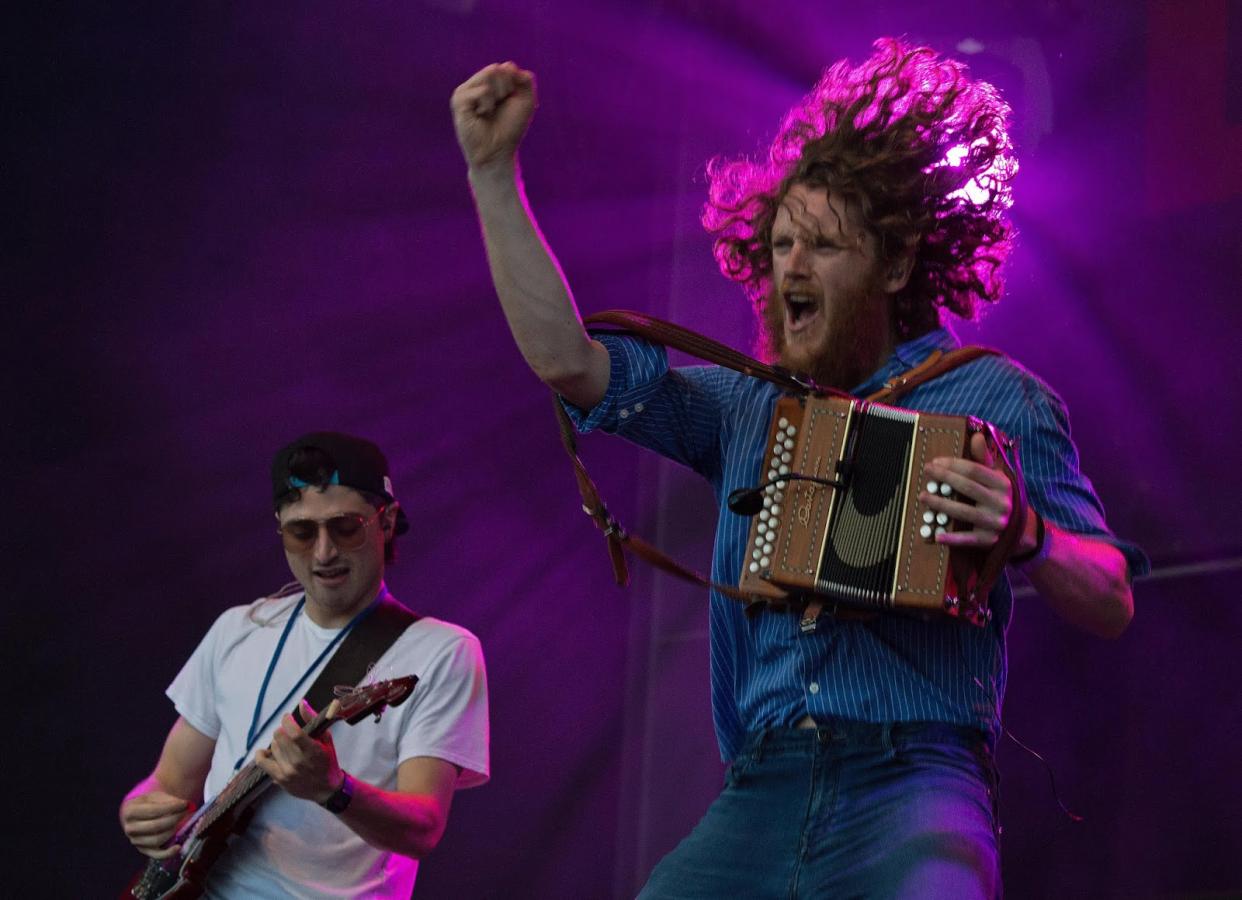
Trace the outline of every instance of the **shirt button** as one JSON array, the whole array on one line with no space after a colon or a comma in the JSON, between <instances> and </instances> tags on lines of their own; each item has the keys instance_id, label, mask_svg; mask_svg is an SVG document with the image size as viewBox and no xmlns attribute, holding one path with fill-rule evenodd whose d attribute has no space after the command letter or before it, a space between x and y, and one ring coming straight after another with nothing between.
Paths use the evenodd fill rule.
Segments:
<instances>
[{"instance_id":1,"label":"shirt button","mask_svg":"<svg viewBox=\"0 0 1242 900\"><path fill-rule=\"evenodd\" d=\"M635 403L634 410L635 413L641 413L645 408L643 402Z\"/></svg>"},{"instance_id":2,"label":"shirt button","mask_svg":"<svg viewBox=\"0 0 1242 900\"><path fill-rule=\"evenodd\" d=\"M815 694L819 693L820 687L818 682L811 682L808 687L810 693Z\"/></svg>"},{"instance_id":3,"label":"shirt button","mask_svg":"<svg viewBox=\"0 0 1242 900\"><path fill-rule=\"evenodd\" d=\"M622 408L619 413L620 418L628 418L630 412L628 408Z\"/></svg>"}]
</instances>

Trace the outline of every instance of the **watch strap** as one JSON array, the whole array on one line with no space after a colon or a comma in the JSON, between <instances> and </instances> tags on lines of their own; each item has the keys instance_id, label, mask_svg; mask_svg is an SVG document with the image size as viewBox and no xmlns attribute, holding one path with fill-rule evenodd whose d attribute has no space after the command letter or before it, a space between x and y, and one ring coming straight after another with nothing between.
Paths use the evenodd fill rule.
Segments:
<instances>
[{"instance_id":1,"label":"watch strap","mask_svg":"<svg viewBox=\"0 0 1242 900\"><path fill-rule=\"evenodd\" d=\"M347 809L353 797L354 791L354 783L352 778L347 772L342 772L343 778L339 788L321 804L327 810L338 815Z\"/></svg>"}]
</instances>

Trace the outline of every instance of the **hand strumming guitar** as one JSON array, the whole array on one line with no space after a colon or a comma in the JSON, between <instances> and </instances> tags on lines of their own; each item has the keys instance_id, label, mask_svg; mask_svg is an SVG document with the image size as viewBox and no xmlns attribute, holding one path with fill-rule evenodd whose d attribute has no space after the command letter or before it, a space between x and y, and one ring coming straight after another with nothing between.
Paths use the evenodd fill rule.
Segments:
<instances>
[{"instance_id":1,"label":"hand strumming guitar","mask_svg":"<svg viewBox=\"0 0 1242 900\"><path fill-rule=\"evenodd\" d=\"M195 808L185 800L158 789L154 789L144 793L132 794L125 799L120 808L120 818L123 831L135 848L152 859L163 859L173 855L180 849L178 845L164 846L172 838L180 824Z\"/></svg>"}]
</instances>

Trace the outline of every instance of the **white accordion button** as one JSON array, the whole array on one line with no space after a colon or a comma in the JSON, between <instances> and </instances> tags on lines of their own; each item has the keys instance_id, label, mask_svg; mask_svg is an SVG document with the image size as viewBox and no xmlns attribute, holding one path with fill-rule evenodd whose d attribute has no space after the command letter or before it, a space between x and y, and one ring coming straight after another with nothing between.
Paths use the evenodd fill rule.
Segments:
<instances>
[{"instance_id":1,"label":"white accordion button","mask_svg":"<svg viewBox=\"0 0 1242 900\"><path fill-rule=\"evenodd\" d=\"M771 508L771 515L775 516L779 515L781 511L781 507L777 504L773 504Z\"/></svg>"},{"instance_id":2,"label":"white accordion button","mask_svg":"<svg viewBox=\"0 0 1242 900\"><path fill-rule=\"evenodd\" d=\"M920 536L925 539L931 538L933 531L930 525L924 524L920 529Z\"/></svg>"},{"instance_id":3,"label":"white accordion button","mask_svg":"<svg viewBox=\"0 0 1242 900\"><path fill-rule=\"evenodd\" d=\"M939 491L941 495L945 496L949 496L952 492L951 486L947 483L941 483L939 487Z\"/></svg>"},{"instance_id":4,"label":"white accordion button","mask_svg":"<svg viewBox=\"0 0 1242 900\"><path fill-rule=\"evenodd\" d=\"M756 573L760 570L760 566L758 562L751 562L748 567L749 571L752 573Z\"/></svg>"},{"instance_id":5,"label":"white accordion button","mask_svg":"<svg viewBox=\"0 0 1242 900\"><path fill-rule=\"evenodd\" d=\"M765 508L761 510L759 514L761 521L766 521L769 517L771 515L770 510Z\"/></svg>"},{"instance_id":6,"label":"white accordion button","mask_svg":"<svg viewBox=\"0 0 1242 900\"><path fill-rule=\"evenodd\" d=\"M949 518L947 514L941 512L936 515L936 523L941 526L945 526L949 523Z\"/></svg>"},{"instance_id":7,"label":"white accordion button","mask_svg":"<svg viewBox=\"0 0 1242 900\"><path fill-rule=\"evenodd\" d=\"M772 530L778 529L779 525L779 521L774 515L769 521L769 525Z\"/></svg>"},{"instance_id":8,"label":"white accordion button","mask_svg":"<svg viewBox=\"0 0 1242 900\"><path fill-rule=\"evenodd\" d=\"M929 524L933 523L935 519L935 514L930 510L928 510L923 513L923 521Z\"/></svg>"},{"instance_id":9,"label":"white accordion button","mask_svg":"<svg viewBox=\"0 0 1242 900\"><path fill-rule=\"evenodd\" d=\"M790 470L788 465L781 465L778 470L780 475L784 475L789 474Z\"/></svg>"},{"instance_id":10,"label":"white accordion button","mask_svg":"<svg viewBox=\"0 0 1242 900\"><path fill-rule=\"evenodd\" d=\"M765 556L759 560L759 567L767 569L770 565L770 558Z\"/></svg>"},{"instance_id":11,"label":"white accordion button","mask_svg":"<svg viewBox=\"0 0 1242 900\"><path fill-rule=\"evenodd\" d=\"M780 457L780 461L783 463L789 463L792 458L791 454L788 452L783 452Z\"/></svg>"},{"instance_id":12,"label":"white accordion button","mask_svg":"<svg viewBox=\"0 0 1242 900\"><path fill-rule=\"evenodd\" d=\"M926 489L929 494L934 494L938 492L940 486L938 482L934 480L929 480L926 485Z\"/></svg>"},{"instance_id":13,"label":"white accordion button","mask_svg":"<svg viewBox=\"0 0 1242 900\"><path fill-rule=\"evenodd\" d=\"M778 427L785 430L789 425L789 421L784 416L778 420Z\"/></svg>"},{"instance_id":14,"label":"white accordion button","mask_svg":"<svg viewBox=\"0 0 1242 900\"><path fill-rule=\"evenodd\" d=\"M769 543L765 543L762 549L762 553L765 555L770 555L773 549L773 545Z\"/></svg>"},{"instance_id":15,"label":"white accordion button","mask_svg":"<svg viewBox=\"0 0 1242 900\"><path fill-rule=\"evenodd\" d=\"M786 450L791 450L795 447L795 442L791 438L787 438L784 442L783 445Z\"/></svg>"}]
</instances>

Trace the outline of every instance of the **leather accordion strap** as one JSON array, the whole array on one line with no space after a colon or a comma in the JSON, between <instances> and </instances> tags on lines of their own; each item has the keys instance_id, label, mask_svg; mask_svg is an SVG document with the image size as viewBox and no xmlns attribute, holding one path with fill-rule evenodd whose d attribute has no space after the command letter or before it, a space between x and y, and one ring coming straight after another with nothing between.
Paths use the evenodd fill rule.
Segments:
<instances>
[{"instance_id":1,"label":"leather accordion strap","mask_svg":"<svg viewBox=\"0 0 1242 900\"><path fill-rule=\"evenodd\" d=\"M704 586L747 605L749 612L767 605L782 607L788 604L745 593L732 586L717 583L675 561L644 539L625 530L610 514L577 451L576 432L557 395L553 399L563 446L571 462L582 501L582 509L605 535L616 584L624 587L630 582L624 551L627 547L650 564L681 579ZM584 325L607 325L721 366L773 383L792 394L818 393L855 399L846 392L823 388L784 369L774 367L674 323L633 311L609 310L584 317ZM976 592L985 596L1025 528L1025 491L1010 442L1006 441L989 425L990 441L1013 486L1013 508L1019 510L984 563ZM865 399L874 402L889 402L906 394L919 385L982 356L1000 351L972 345L946 353L935 351L918 366L888 381L884 388ZM823 607L825 597L812 602L816 610Z\"/></svg>"},{"instance_id":2,"label":"leather accordion strap","mask_svg":"<svg viewBox=\"0 0 1242 900\"><path fill-rule=\"evenodd\" d=\"M981 605L981 597L986 597L1005 566L1024 533L1030 510L1016 442L1004 436L989 422L983 426L996 467L1005 473L1010 483L1012 515L981 566L979 577L967 600L976 606Z\"/></svg>"},{"instance_id":3,"label":"leather accordion strap","mask_svg":"<svg viewBox=\"0 0 1242 900\"><path fill-rule=\"evenodd\" d=\"M640 313L624 310L609 310L586 317L583 321L585 325L605 324L614 326L658 344L685 352L705 361L771 382L794 394L818 393L846 397L851 396L838 390L819 387L812 381L795 375L787 370L766 364L734 349L676 324Z\"/></svg>"},{"instance_id":4,"label":"leather accordion strap","mask_svg":"<svg viewBox=\"0 0 1242 900\"><path fill-rule=\"evenodd\" d=\"M936 349L919 365L888 380L883 388L864 398L871 402L893 403L920 385L967 363L986 355L1003 355L1000 351L986 347L974 345L957 348L947 353Z\"/></svg>"},{"instance_id":5,"label":"leather accordion strap","mask_svg":"<svg viewBox=\"0 0 1242 900\"><path fill-rule=\"evenodd\" d=\"M576 432L557 395L553 394L552 399L557 417L562 445L570 459L582 501L582 509L603 533L605 537L616 583L623 587L629 584L629 574L621 544L628 536L607 510L598 491L577 452Z\"/></svg>"}]
</instances>

